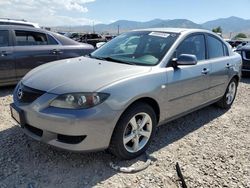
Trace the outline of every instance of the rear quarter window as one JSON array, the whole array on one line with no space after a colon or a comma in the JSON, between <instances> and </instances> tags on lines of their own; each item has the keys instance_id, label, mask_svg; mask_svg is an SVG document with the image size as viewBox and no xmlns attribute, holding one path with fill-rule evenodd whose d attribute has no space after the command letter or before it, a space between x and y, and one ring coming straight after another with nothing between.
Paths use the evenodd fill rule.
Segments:
<instances>
[{"instance_id":1,"label":"rear quarter window","mask_svg":"<svg viewBox=\"0 0 250 188\"><path fill-rule=\"evenodd\" d=\"M229 54L228 47L224 44L223 43L224 52L224 56L229 56Z\"/></svg>"},{"instance_id":2,"label":"rear quarter window","mask_svg":"<svg viewBox=\"0 0 250 188\"><path fill-rule=\"evenodd\" d=\"M62 35L55 33L51 34L63 45L79 45L79 43Z\"/></svg>"},{"instance_id":3,"label":"rear quarter window","mask_svg":"<svg viewBox=\"0 0 250 188\"><path fill-rule=\"evenodd\" d=\"M52 36L48 34L47 36L48 38L48 44L51 45L58 45L58 43Z\"/></svg>"}]
</instances>

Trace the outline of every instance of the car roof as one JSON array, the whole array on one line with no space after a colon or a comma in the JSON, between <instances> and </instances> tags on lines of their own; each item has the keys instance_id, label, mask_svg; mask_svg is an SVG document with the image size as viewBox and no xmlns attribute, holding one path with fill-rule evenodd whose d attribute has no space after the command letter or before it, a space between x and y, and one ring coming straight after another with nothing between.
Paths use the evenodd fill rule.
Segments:
<instances>
[{"instance_id":1,"label":"car roof","mask_svg":"<svg viewBox=\"0 0 250 188\"><path fill-rule=\"evenodd\" d=\"M163 32L178 33L187 33L198 32L202 32L213 33L209 31L204 29L200 29L184 28L146 28L148 29L143 29L133 30L136 31L146 31L159 32Z\"/></svg>"},{"instance_id":2,"label":"car roof","mask_svg":"<svg viewBox=\"0 0 250 188\"><path fill-rule=\"evenodd\" d=\"M9 25L14 24L12 25L18 24L23 25L21 24L25 25L28 25L32 27L39 28L40 28L38 24L36 23L29 22L25 20L7 19L9 18L0 18L0 22L8 23L6 24Z\"/></svg>"},{"instance_id":3,"label":"car roof","mask_svg":"<svg viewBox=\"0 0 250 188\"><path fill-rule=\"evenodd\" d=\"M28 26L14 25L0 25L0 29L3 30L10 30L8 29L20 30L35 31L40 32L38 31L43 32L48 32L47 30L39 28L32 27Z\"/></svg>"}]
</instances>

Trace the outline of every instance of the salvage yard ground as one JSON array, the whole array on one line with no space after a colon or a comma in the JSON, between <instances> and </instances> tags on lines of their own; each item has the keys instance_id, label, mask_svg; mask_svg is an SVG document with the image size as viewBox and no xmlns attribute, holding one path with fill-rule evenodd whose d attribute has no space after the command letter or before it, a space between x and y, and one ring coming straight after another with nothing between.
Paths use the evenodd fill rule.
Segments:
<instances>
[{"instance_id":1,"label":"salvage yard ground","mask_svg":"<svg viewBox=\"0 0 250 188\"><path fill-rule=\"evenodd\" d=\"M19 187L29 188L48 187L63 187L67 188L82 187L151 187L169 187L171 181L177 183L175 167L175 163L179 162L188 187L239 187L250 188L250 78L243 78L240 83L236 100L231 109L227 111L218 108L212 105L174 121L165 126L160 127L154 140L149 149L149 154L156 159L151 166L145 170L134 174L125 174L116 172L109 167L109 162L112 160L119 162L106 152L101 152L84 154L61 151L34 140L25 136L19 128L13 124L10 116L9 105L12 101L12 95L13 87L8 87L0 88L0 188ZM128 166L134 163L141 163L143 157L130 161L124 161L118 163L123 166Z\"/></svg>"}]
</instances>

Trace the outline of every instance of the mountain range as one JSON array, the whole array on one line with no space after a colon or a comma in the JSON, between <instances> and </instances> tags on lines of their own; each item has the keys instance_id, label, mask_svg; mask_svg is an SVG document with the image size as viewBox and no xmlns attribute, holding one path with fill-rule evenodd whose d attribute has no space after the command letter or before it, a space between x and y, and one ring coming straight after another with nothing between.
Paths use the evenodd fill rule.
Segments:
<instances>
[{"instance_id":1,"label":"mountain range","mask_svg":"<svg viewBox=\"0 0 250 188\"><path fill-rule=\"evenodd\" d=\"M133 21L125 20L119 20L115 22L108 24L99 24L92 26L91 25L73 26L69 27L65 26L56 27L55 29L58 30L84 32L93 32L93 29L95 32L102 33L116 33L118 32L118 28L119 26L119 31L122 32L135 29L147 28L162 27L168 27L191 28L200 28L212 30L212 29L220 26L222 29L223 33L235 33L239 32L250 33L250 20L232 16L227 18L222 18L206 22L202 24L195 23L189 20L185 19L175 19L171 20L155 19L150 21L144 22Z\"/></svg>"}]
</instances>

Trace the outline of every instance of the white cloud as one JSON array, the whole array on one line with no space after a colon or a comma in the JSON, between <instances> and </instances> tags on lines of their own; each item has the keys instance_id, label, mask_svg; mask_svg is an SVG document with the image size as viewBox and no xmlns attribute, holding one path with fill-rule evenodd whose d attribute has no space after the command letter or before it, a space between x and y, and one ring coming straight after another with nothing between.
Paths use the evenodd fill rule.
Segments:
<instances>
[{"instance_id":1,"label":"white cloud","mask_svg":"<svg viewBox=\"0 0 250 188\"><path fill-rule=\"evenodd\" d=\"M25 19L29 21L35 22L42 26L48 26L71 25L81 25L90 24L93 22L98 23L98 21L84 18L84 13L89 12L85 4L93 2L96 0L0 0L0 17L20 19Z\"/></svg>"}]
</instances>

